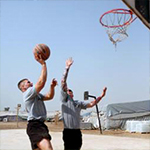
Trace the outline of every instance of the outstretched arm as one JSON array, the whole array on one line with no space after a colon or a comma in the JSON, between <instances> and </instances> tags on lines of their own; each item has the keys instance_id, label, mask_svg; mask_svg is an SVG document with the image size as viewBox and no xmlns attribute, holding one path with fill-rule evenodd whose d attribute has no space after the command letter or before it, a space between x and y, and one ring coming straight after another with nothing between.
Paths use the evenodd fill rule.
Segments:
<instances>
[{"instance_id":1,"label":"outstretched arm","mask_svg":"<svg viewBox=\"0 0 150 150\"><path fill-rule=\"evenodd\" d=\"M45 61L42 59L41 55L35 55L35 58L42 66L41 74L36 84L35 83L35 87L38 94L43 88L46 82L47 76L47 67Z\"/></svg>"},{"instance_id":2,"label":"outstretched arm","mask_svg":"<svg viewBox=\"0 0 150 150\"><path fill-rule=\"evenodd\" d=\"M68 74L70 68L73 63L73 62L72 58L70 58L66 60L66 65L65 70L63 74L63 77L61 81L61 86L63 90L63 91L67 91L67 83L66 82Z\"/></svg>"},{"instance_id":3,"label":"outstretched arm","mask_svg":"<svg viewBox=\"0 0 150 150\"><path fill-rule=\"evenodd\" d=\"M103 90L102 94L100 95L102 96L100 96L96 99L87 104L87 108L90 108L94 106L100 101L101 101L103 97L104 97L106 93L107 88L106 86Z\"/></svg>"},{"instance_id":4,"label":"outstretched arm","mask_svg":"<svg viewBox=\"0 0 150 150\"><path fill-rule=\"evenodd\" d=\"M46 95L44 95L43 101L48 100L49 100L53 99L55 92L55 88L57 84L57 81L54 79L56 78L54 78L51 83L49 91Z\"/></svg>"}]
</instances>

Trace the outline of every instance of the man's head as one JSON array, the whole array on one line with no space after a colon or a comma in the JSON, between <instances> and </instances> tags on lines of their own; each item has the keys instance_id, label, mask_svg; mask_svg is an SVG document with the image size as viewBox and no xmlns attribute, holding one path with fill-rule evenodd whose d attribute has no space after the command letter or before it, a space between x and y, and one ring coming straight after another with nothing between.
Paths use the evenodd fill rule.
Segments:
<instances>
[{"instance_id":1,"label":"man's head","mask_svg":"<svg viewBox=\"0 0 150 150\"><path fill-rule=\"evenodd\" d=\"M73 100L74 94L73 96L73 91L71 89L67 89L67 93Z\"/></svg>"},{"instance_id":2,"label":"man's head","mask_svg":"<svg viewBox=\"0 0 150 150\"><path fill-rule=\"evenodd\" d=\"M29 80L25 78L25 79L20 80L18 83L18 88L23 92L25 92L28 88L33 86L33 82L32 84Z\"/></svg>"}]
</instances>

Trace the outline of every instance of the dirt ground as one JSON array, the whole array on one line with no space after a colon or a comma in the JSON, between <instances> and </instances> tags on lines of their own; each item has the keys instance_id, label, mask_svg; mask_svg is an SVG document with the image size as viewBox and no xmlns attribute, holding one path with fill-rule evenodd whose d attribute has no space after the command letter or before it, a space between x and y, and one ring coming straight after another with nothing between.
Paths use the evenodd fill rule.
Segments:
<instances>
[{"instance_id":1,"label":"dirt ground","mask_svg":"<svg viewBox=\"0 0 150 150\"><path fill-rule=\"evenodd\" d=\"M139 138L150 139L150 133L131 133L126 131L118 130L108 130L106 131L107 130L103 131L103 135L111 135L115 136L128 137L134 137ZM18 122L18 125L17 122L0 122L0 130L15 129L25 129L27 125L27 122ZM62 132L63 128L63 124L62 122L58 122L57 124L54 122L46 122L47 127L48 126L50 133L51 131L54 132ZM87 134L99 135L100 133L99 129L95 130L82 130L82 133Z\"/></svg>"}]
</instances>

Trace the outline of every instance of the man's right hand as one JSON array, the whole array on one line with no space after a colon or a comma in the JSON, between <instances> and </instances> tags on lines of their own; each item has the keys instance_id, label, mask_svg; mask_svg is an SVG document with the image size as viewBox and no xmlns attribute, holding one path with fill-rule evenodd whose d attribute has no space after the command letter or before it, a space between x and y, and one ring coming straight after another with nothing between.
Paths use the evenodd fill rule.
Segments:
<instances>
[{"instance_id":1,"label":"man's right hand","mask_svg":"<svg viewBox=\"0 0 150 150\"><path fill-rule=\"evenodd\" d=\"M66 61L66 67L69 68L70 68L70 67L73 63L75 61L72 60L72 56L70 59L69 57Z\"/></svg>"},{"instance_id":2,"label":"man's right hand","mask_svg":"<svg viewBox=\"0 0 150 150\"><path fill-rule=\"evenodd\" d=\"M45 61L43 60L41 55L39 54L35 55L34 56L34 57L36 60L37 61L42 65L45 64Z\"/></svg>"}]
</instances>

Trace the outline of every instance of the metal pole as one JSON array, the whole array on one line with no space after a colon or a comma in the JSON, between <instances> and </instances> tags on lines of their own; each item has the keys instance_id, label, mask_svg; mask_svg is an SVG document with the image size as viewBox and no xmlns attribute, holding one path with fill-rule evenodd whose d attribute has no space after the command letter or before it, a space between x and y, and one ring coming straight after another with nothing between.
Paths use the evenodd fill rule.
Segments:
<instances>
[{"instance_id":1,"label":"metal pole","mask_svg":"<svg viewBox=\"0 0 150 150\"><path fill-rule=\"evenodd\" d=\"M102 134L101 124L99 114L98 105L96 103L95 107L96 106L97 115L99 123L100 134L101 133Z\"/></svg>"},{"instance_id":2,"label":"metal pole","mask_svg":"<svg viewBox=\"0 0 150 150\"><path fill-rule=\"evenodd\" d=\"M102 134L101 124L99 114L98 105L96 103L95 107L96 106L97 115L99 124L100 133ZM96 97L91 95L89 95L87 96L95 99L96 99Z\"/></svg>"}]
</instances>

